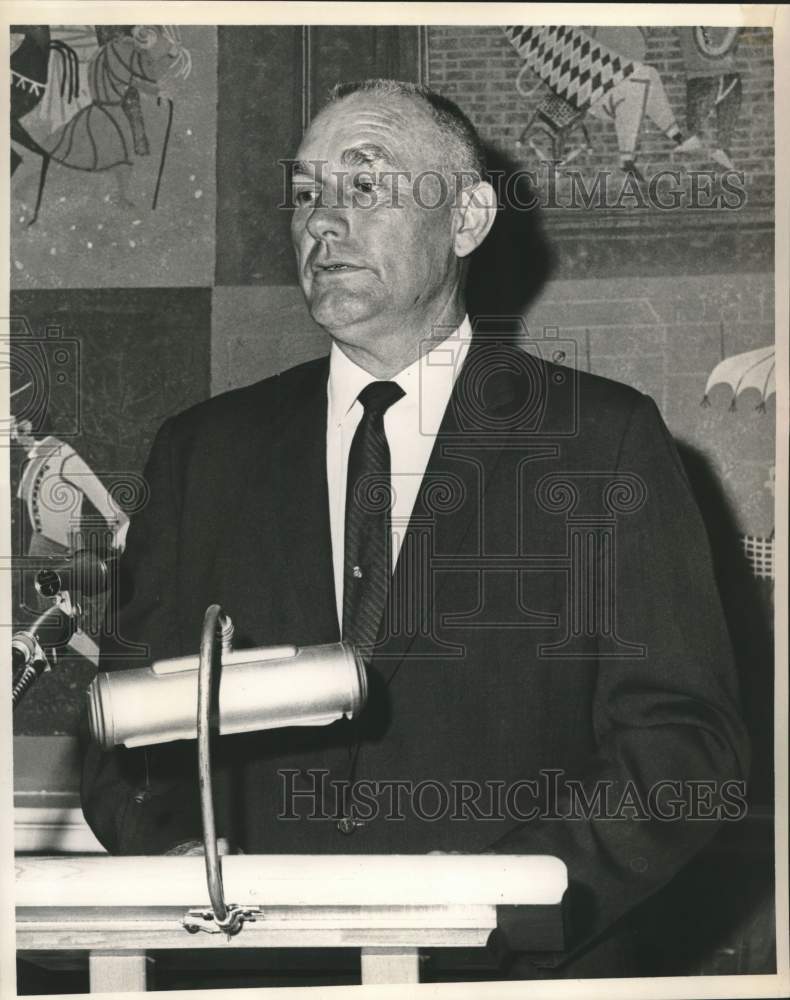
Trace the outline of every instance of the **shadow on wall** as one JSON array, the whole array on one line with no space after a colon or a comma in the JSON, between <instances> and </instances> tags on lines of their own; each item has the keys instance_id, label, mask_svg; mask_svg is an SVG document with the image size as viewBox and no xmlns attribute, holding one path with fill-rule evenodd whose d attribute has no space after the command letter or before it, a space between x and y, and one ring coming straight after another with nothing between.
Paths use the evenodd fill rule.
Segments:
<instances>
[{"instance_id":1,"label":"shadow on wall","mask_svg":"<svg viewBox=\"0 0 790 1000\"><path fill-rule=\"evenodd\" d=\"M539 207L519 208L515 206L530 206L535 193L528 177L523 174L517 164L498 151L486 149L489 175L497 191L500 206L494 226L485 241L472 256L467 297L470 320L480 329L495 331L509 342L515 342L520 331L519 321L549 279L554 269L555 255L545 234Z\"/></svg>"}]
</instances>

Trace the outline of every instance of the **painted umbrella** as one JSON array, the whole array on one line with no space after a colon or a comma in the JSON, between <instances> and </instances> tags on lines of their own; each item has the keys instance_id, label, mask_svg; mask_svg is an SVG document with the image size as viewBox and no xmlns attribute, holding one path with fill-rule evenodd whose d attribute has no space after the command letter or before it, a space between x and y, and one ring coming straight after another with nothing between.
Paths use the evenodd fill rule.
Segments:
<instances>
[{"instance_id":1,"label":"painted umbrella","mask_svg":"<svg viewBox=\"0 0 790 1000\"><path fill-rule=\"evenodd\" d=\"M756 389L760 394L760 401L756 409L765 413L767 399L775 392L775 346L768 346L729 357L721 361L712 371L707 382L702 402L702 406L710 406L709 395L713 387L720 384L729 385L733 392L733 398L729 408L735 411L737 397L747 389Z\"/></svg>"}]
</instances>

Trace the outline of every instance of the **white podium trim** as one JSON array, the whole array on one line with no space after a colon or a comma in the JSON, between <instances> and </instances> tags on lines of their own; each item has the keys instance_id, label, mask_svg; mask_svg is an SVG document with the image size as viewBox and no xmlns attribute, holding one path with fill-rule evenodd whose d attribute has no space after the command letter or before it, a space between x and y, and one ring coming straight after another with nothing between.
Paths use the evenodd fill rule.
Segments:
<instances>
[{"instance_id":1,"label":"white podium trim","mask_svg":"<svg viewBox=\"0 0 790 1000\"><path fill-rule=\"evenodd\" d=\"M20 951L88 951L92 990L142 989L146 978L146 951L157 949L211 949L265 947L360 947L362 982L418 982L420 947L482 947L497 923L497 905L531 905L558 908L567 885L566 867L560 860L548 856L474 855L285 855L229 856L221 859L227 903L259 909L235 937L211 932L214 924L190 934L183 925L187 912L209 909L203 857L134 857L82 856L16 859L16 941Z\"/></svg>"},{"instance_id":2,"label":"white podium trim","mask_svg":"<svg viewBox=\"0 0 790 1000\"><path fill-rule=\"evenodd\" d=\"M558 905L567 887L567 870L562 860L546 855L229 855L221 860L226 901L245 906L378 906L493 905L513 904ZM16 907L39 908L209 906L203 857L102 857L16 859Z\"/></svg>"}]
</instances>

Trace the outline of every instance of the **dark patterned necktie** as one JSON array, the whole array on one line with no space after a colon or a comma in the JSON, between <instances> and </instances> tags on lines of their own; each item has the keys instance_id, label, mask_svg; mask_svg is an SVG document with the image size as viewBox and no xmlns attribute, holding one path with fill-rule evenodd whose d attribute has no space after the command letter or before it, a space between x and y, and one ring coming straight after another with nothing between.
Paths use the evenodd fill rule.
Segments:
<instances>
[{"instance_id":1,"label":"dark patterned necktie","mask_svg":"<svg viewBox=\"0 0 790 1000\"><path fill-rule=\"evenodd\" d=\"M349 454L346 496L345 523L343 613L343 639L358 646L363 656L368 660L376 639L389 588L392 573L391 552L391 484L390 453L384 429L383 416L391 405L404 396L404 391L395 382L380 381L371 383L357 396L365 411L353 438Z\"/></svg>"}]
</instances>

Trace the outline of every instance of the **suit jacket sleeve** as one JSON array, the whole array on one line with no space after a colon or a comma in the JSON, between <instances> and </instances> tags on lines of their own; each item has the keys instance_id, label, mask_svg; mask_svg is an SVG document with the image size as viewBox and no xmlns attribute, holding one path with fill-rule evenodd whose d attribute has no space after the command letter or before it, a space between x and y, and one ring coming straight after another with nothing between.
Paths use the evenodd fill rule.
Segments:
<instances>
[{"instance_id":1,"label":"suit jacket sleeve","mask_svg":"<svg viewBox=\"0 0 790 1000\"><path fill-rule=\"evenodd\" d=\"M632 788L649 808L645 816L637 804L614 818L593 815L571 819L536 818L513 828L490 848L495 852L553 854L566 862L569 874L567 953L545 963L556 964L590 943L631 908L667 882L713 835L718 825L715 819L660 819L653 812L671 813L671 799L691 797L702 789L703 809L721 804L722 783L742 781L748 768L747 738L739 716L737 682L731 648L713 574L705 529L673 442L652 400L642 395L635 404L621 442L618 470L638 476L646 487L646 500L638 510L622 517L617 526L615 592L617 629L623 638L645 644L644 657L598 660L593 719L597 750L580 778L589 802L600 789L616 807L622 795ZM506 917L500 923L502 937L512 949L519 949L518 920ZM562 785L555 813L564 815L570 803ZM710 794L694 782L714 783Z\"/></svg>"},{"instance_id":2,"label":"suit jacket sleeve","mask_svg":"<svg viewBox=\"0 0 790 1000\"><path fill-rule=\"evenodd\" d=\"M179 520L180 500L174 475L172 438L173 421L165 421L155 440L143 475L150 491L145 505L133 518L121 564L116 611L108 611L109 636L101 645L100 670L113 670L146 666L149 661L181 654L176 602L179 559ZM98 840L113 854L157 854L184 840L202 837L194 742L182 742L132 750L121 747L108 753L92 745L85 756L81 791L83 811ZM136 650L130 650L129 643L137 644Z\"/></svg>"}]
</instances>

